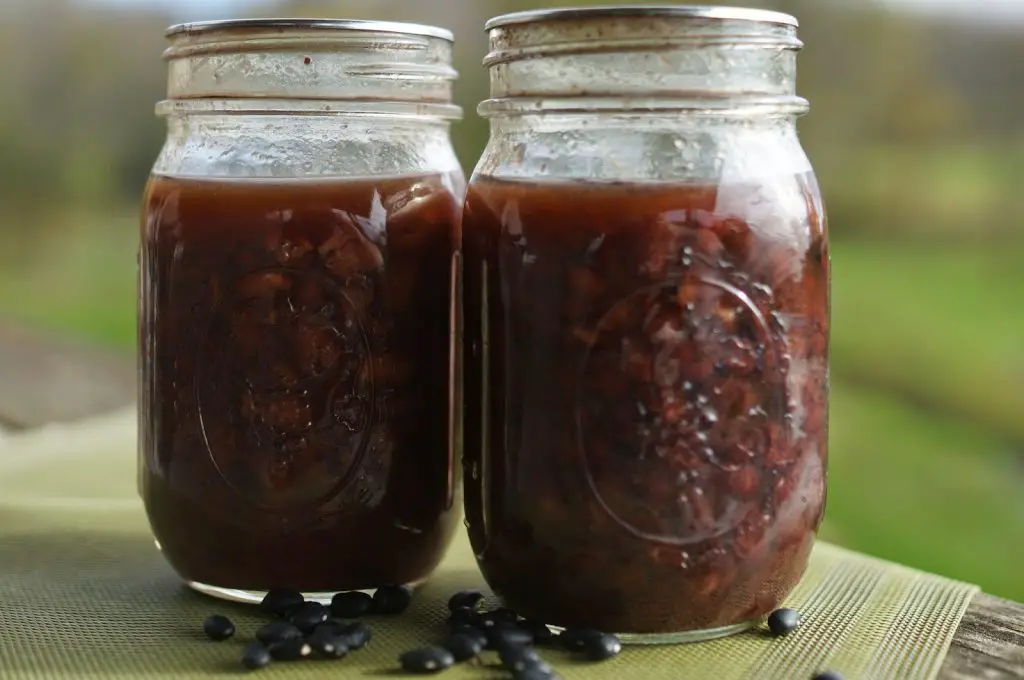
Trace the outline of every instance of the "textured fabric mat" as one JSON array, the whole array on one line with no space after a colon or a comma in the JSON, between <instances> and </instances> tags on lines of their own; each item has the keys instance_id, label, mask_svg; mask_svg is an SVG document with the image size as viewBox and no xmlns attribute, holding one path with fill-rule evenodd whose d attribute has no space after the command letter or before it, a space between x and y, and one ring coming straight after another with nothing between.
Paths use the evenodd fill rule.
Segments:
<instances>
[{"instance_id":1,"label":"textured fabric mat","mask_svg":"<svg viewBox=\"0 0 1024 680\"><path fill-rule=\"evenodd\" d=\"M248 607L223 603L195 594L180 584L154 547L135 489L135 413L124 412L85 423L10 437L0 443L0 678L213 678L238 676L240 649L263 620ZM628 647L617 659L601 664L576 663L558 651L543 654L565 679L619 680L638 679L784 680L809 678L816 670L840 670L848 680L926 680L936 676L963 613L978 588L818 543L806 576L786 604L802 611L805 625L786 638L772 639L759 630L708 643L658 647ZM401 617L368 621L374 633L370 645L342 660L274 664L256 677L288 679L402 677L396 669L399 651L441 639L446 598L457 589L483 586L466 541L461 537L434 578L420 590L410 611ZM239 627L234 639L221 643L207 642L200 632L202 618L215 611L230 615ZM443 678L507 679L489 652L484 667L459 666L442 674Z\"/></svg>"}]
</instances>

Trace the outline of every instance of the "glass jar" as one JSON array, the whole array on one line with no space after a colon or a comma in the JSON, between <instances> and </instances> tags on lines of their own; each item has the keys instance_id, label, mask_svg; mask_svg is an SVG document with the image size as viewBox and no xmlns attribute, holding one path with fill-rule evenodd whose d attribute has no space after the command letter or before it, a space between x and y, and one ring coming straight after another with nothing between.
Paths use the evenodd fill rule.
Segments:
<instances>
[{"instance_id":1,"label":"glass jar","mask_svg":"<svg viewBox=\"0 0 1024 680\"><path fill-rule=\"evenodd\" d=\"M491 138L470 182L463 227L465 276L465 465L467 523L478 562L489 584L520 614L555 625L599 628L638 642L697 640L727 635L755 624L793 589L806 565L825 502L830 276L824 209L812 170L798 140L794 119L808 107L795 93L796 19L760 10L678 6L525 11L489 21L491 98L479 106L491 125Z\"/></svg>"},{"instance_id":2,"label":"glass jar","mask_svg":"<svg viewBox=\"0 0 1024 680\"><path fill-rule=\"evenodd\" d=\"M452 102L451 34L441 28L381 22L290 20L251 20L183 25L169 29L169 99L157 105L170 130L145 193L141 237L139 312L140 390L140 489L156 540L173 568L196 590L250 602L272 587L288 587L321 598L334 591L421 582L438 565L458 523L461 503L460 480L454 469L456 381L452 336L464 179L450 142L449 126L462 113Z\"/></svg>"}]
</instances>

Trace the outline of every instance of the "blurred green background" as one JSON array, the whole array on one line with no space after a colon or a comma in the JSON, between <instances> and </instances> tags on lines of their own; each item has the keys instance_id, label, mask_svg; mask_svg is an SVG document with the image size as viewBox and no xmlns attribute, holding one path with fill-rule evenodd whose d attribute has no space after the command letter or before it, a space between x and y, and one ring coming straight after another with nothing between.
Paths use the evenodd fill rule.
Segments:
<instances>
[{"instance_id":1,"label":"blurred green background","mask_svg":"<svg viewBox=\"0 0 1024 680\"><path fill-rule=\"evenodd\" d=\"M752 0L749 4L791 11L801 19L800 91L812 101L812 114L801 122L802 137L825 190L834 245L834 385L829 506L824 536L843 545L979 584L994 594L1024 601L1024 582L1017 559L1024 550L1024 106L1024 3L972 1ZM136 224L140 191L162 141L163 127L152 111L164 88L163 29L172 21L217 17L294 15L401 19L445 25L457 34L458 97L468 116L454 131L460 156L469 171L485 141L486 125L472 113L488 89L480 61L487 45L481 24L496 13L573 1L487 0L268 2L237 0L3 0L0 11L0 123L0 321L24 323L131 353L134 345Z\"/></svg>"}]
</instances>

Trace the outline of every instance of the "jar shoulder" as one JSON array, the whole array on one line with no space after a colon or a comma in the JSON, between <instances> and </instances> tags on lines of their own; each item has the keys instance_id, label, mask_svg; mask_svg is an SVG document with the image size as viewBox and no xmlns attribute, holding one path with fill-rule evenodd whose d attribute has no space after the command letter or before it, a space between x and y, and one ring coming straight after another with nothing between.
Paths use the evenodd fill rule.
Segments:
<instances>
[{"instance_id":1,"label":"jar shoulder","mask_svg":"<svg viewBox=\"0 0 1024 680\"><path fill-rule=\"evenodd\" d=\"M399 121L383 117L309 116L240 116L210 115L169 118L167 138L153 167L153 174L180 177L241 179L252 178L294 179L327 178L356 178L436 174L462 174L452 143L449 124L444 121Z\"/></svg>"},{"instance_id":2,"label":"jar shoulder","mask_svg":"<svg viewBox=\"0 0 1024 680\"><path fill-rule=\"evenodd\" d=\"M742 120L641 116L606 117L592 115L575 117L536 116L492 121L492 134L475 170L475 175L506 179L545 179L652 182L660 181L699 184L768 184L779 178L812 173L812 166L798 138L794 119Z\"/></svg>"}]
</instances>

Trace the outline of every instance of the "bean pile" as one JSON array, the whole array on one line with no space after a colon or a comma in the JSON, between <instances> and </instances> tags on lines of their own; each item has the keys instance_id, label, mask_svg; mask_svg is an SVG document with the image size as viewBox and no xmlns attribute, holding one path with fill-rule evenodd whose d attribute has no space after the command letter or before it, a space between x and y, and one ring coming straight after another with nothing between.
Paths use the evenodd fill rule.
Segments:
<instances>
[{"instance_id":1,"label":"bean pile","mask_svg":"<svg viewBox=\"0 0 1024 680\"><path fill-rule=\"evenodd\" d=\"M541 656L536 648L560 649L581 660L600 662L612 659L622 652L622 642L614 635L588 628L569 628L556 633L544 623L523 618L508 608L483 609L484 595L478 591L467 590L455 593L448 601L448 633L439 644L427 645L403 652L398 658L400 669L411 674L435 674L460 663L483 665L484 652L495 652L502 668L508 672L512 680L559 680L560 676ZM361 591L337 592L328 607L305 599L300 592L289 589L272 589L263 599L259 610L273 618L254 632L255 640L243 647L241 666L250 671L264 668L275 662L291 662L308 658L341 659L367 645L372 637L371 628L361 621L338 621L369 615L393 616L405 612L412 600L412 589L406 586L383 586L371 596ZM768 617L767 624L772 636L779 637L790 634L802 624L799 613L791 609L778 609ZM212 641L224 641L236 635L236 625L227 616L212 614L203 621L203 632ZM844 680L838 673L827 671L813 675L813 680Z\"/></svg>"},{"instance_id":2,"label":"bean pile","mask_svg":"<svg viewBox=\"0 0 1024 680\"><path fill-rule=\"evenodd\" d=\"M589 629L568 629L557 635L544 623L521 618L516 612L505 608L485 610L481 607L484 597L479 591L460 591L449 599L449 634L440 645L426 646L403 653L399 658L400 665L405 672L422 674L438 672L461 662L480 664L482 654L486 651L496 652L502 667L509 671L513 680L555 680L559 677L552 667L536 652L536 647L563 648L582 659L601 661L613 658L621 652L622 645L618 638L612 635Z\"/></svg>"},{"instance_id":3,"label":"bean pile","mask_svg":"<svg viewBox=\"0 0 1024 680\"><path fill-rule=\"evenodd\" d=\"M290 589L271 589L260 603L260 611L274 618L255 631L255 640L244 647L241 659L242 666L249 671L266 667L273 661L296 661L314 656L327 659L342 659L350 652L364 648L372 636L371 628L361 621L338 621L343 618L351 619L366 615L395 615L403 613L411 603L412 591L405 585L379 587L373 597L358 591L337 593L328 607L314 601L306 601L300 592ZM214 613L203 622L204 633L210 640L221 641L231 638L236 632L235 624L225 616Z\"/></svg>"}]
</instances>

